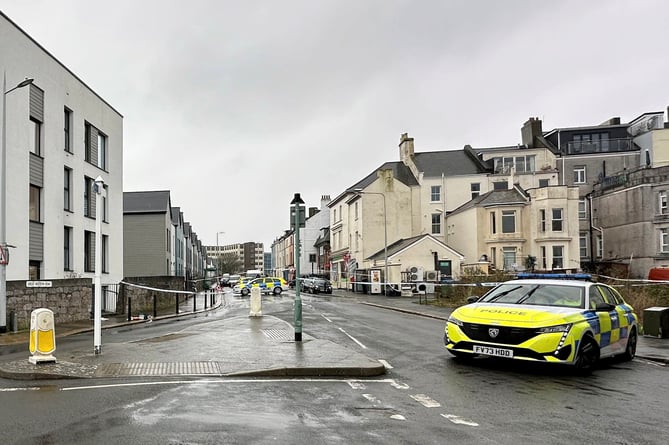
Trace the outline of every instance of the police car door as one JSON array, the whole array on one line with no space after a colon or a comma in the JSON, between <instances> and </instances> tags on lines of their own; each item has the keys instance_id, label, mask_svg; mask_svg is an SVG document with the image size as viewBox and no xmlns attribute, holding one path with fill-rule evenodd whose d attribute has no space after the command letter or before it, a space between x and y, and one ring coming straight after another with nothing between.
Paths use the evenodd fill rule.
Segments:
<instances>
[{"instance_id":1,"label":"police car door","mask_svg":"<svg viewBox=\"0 0 669 445\"><path fill-rule=\"evenodd\" d=\"M618 315L614 308L611 312L601 311L596 312L599 323L599 332L595 332L600 348L600 356L605 357L616 353L619 339L619 324ZM601 286L595 284L590 287L589 298L590 309L594 310L599 303L608 303L605 298L605 289ZM612 333L615 329L616 333Z\"/></svg>"}]
</instances>

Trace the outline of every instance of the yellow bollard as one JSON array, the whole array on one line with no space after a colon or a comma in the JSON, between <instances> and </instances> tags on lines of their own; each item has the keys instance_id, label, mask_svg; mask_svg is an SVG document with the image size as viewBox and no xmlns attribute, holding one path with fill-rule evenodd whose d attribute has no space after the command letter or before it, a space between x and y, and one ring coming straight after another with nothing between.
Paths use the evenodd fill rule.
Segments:
<instances>
[{"instance_id":1,"label":"yellow bollard","mask_svg":"<svg viewBox=\"0 0 669 445\"><path fill-rule=\"evenodd\" d=\"M40 308L32 311L31 316L29 349L32 355L29 359L29 362L35 364L49 362L56 362L56 358L51 354L56 350L55 339L54 318L53 313L50 309Z\"/></svg>"}]
</instances>

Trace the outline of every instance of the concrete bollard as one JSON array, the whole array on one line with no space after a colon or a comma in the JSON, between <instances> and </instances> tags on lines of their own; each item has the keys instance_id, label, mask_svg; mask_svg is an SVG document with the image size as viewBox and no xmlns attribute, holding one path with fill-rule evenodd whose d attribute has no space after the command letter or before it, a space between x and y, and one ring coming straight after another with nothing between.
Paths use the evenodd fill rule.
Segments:
<instances>
[{"instance_id":1,"label":"concrete bollard","mask_svg":"<svg viewBox=\"0 0 669 445\"><path fill-rule=\"evenodd\" d=\"M261 289L256 287L251 288L250 305L250 310L249 317L262 317L262 310Z\"/></svg>"},{"instance_id":2,"label":"concrete bollard","mask_svg":"<svg viewBox=\"0 0 669 445\"><path fill-rule=\"evenodd\" d=\"M50 309L40 308L32 311L31 316L29 349L32 355L29 359L29 362L35 364L49 362L56 362L56 358L51 354L56 350L55 335L55 326L53 313Z\"/></svg>"}]
</instances>

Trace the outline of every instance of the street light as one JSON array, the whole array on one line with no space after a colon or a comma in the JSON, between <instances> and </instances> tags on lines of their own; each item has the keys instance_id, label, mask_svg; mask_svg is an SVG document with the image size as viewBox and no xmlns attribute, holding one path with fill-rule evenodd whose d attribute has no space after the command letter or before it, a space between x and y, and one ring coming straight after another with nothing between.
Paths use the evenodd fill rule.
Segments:
<instances>
[{"instance_id":1,"label":"street light","mask_svg":"<svg viewBox=\"0 0 669 445\"><path fill-rule=\"evenodd\" d=\"M216 253L217 257L216 268L216 277L217 275L217 278L221 271L220 270L220 265L221 255L219 249L219 234L225 234L225 232L221 231L217 232L216 233L216 248L217 246Z\"/></svg>"},{"instance_id":2,"label":"street light","mask_svg":"<svg viewBox=\"0 0 669 445\"><path fill-rule=\"evenodd\" d=\"M385 283L384 288L384 295L387 296L388 295L387 290L389 280L388 271L388 251L387 228L386 197L384 193L367 191L363 191L363 189L357 188L352 190L353 192L360 195L363 194L378 195L382 196L383 200L384 229L384 279Z\"/></svg>"},{"instance_id":3,"label":"street light","mask_svg":"<svg viewBox=\"0 0 669 445\"><path fill-rule=\"evenodd\" d=\"M294 314L294 338L296 342L302 342L302 303L300 293L300 258L301 252L299 231L301 227L304 227L303 214L301 210L301 205L305 203L301 198L300 193L295 193L291 205L291 209L293 218L292 225L294 229L294 252L295 274L295 291Z\"/></svg>"},{"instance_id":4,"label":"street light","mask_svg":"<svg viewBox=\"0 0 669 445\"><path fill-rule=\"evenodd\" d=\"M9 258L7 249L8 247L6 237L6 136L6 95L12 91L30 85L34 79L30 78L26 78L11 89L7 90L6 85L6 71L3 71L2 102L2 132L0 162L0 247L1 250L0 260L0 333L8 332L6 324L7 320L6 307L7 303L6 284L6 268Z\"/></svg>"},{"instance_id":5,"label":"street light","mask_svg":"<svg viewBox=\"0 0 669 445\"><path fill-rule=\"evenodd\" d=\"M104 181L100 175L95 179L96 209L96 225L95 248L95 264L94 287L95 296L94 297L94 353L97 355L102 353L101 336L101 286L102 256L103 252L101 227L102 217L104 211L103 206Z\"/></svg>"}]
</instances>

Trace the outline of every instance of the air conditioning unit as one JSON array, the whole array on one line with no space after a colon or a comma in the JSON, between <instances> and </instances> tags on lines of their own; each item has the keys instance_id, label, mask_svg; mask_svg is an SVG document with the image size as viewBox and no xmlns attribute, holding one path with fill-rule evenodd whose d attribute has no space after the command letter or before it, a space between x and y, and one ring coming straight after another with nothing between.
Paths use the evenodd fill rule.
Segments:
<instances>
[{"instance_id":1,"label":"air conditioning unit","mask_svg":"<svg viewBox=\"0 0 669 445\"><path fill-rule=\"evenodd\" d=\"M425 280L428 281L435 282L439 281L439 275L438 271L426 271L425 274Z\"/></svg>"},{"instance_id":2,"label":"air conditioning unit","mask_svg":"<svg viewBox=\"0 0 669 445\"><path fill-rule=\"evenodd\" d=\"M413 281L422 281L424 276L424 269L420 267L411 267L409 271L410 271L410 280Z\"/></svg>"}]
</instances>

